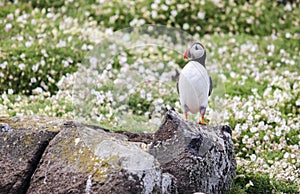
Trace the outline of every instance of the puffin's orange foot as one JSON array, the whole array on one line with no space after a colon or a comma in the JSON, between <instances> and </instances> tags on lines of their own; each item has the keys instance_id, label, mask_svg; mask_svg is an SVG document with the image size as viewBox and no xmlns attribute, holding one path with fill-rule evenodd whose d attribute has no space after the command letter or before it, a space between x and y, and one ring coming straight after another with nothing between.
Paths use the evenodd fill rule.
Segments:
<instances>
[{"instance_id":1,"label":"puffin's orange foot","mask_svg":"<svg viewBox=\"0 0 300 194\"><path fill-rule=\"evenodd\" d=\"M202 122L198 122L196 123L202 125L206 126L207 124L206 123L201 121Z\"/></svg>"},{"instance_id":2,"label":"puffin's orange foot","mask_svg":"<svg viewBox=\"0 0 300 194\"><path fill-rule=\"evenodd\" d=\"M202 114L202 116L200 120L202 120L196 124L205 125L206 127L206 123L203 121L205 121L204 114Z\"/></svg>"}]
</instances>

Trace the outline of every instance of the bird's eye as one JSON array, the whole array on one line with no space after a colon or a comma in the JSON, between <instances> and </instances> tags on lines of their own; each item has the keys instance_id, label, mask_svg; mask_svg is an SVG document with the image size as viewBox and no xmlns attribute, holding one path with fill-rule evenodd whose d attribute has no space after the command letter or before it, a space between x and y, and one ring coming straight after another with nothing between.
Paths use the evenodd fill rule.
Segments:
<instances>
[{"instance_id":1,"label":"bird's eye","mask_svg":"<svg viewBox=\"0 0 300 194\"><path fill-rule=\"evenodd\" d=\"M198 48L199 47L195 46L195 50L198 50Z\"/></svg>"}]
</instances>

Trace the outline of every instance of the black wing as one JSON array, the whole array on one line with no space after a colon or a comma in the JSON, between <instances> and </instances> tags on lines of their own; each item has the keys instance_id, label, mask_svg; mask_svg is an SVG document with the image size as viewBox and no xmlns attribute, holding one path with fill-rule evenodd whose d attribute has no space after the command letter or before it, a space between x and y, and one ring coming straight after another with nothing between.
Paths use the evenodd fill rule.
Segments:
<instances>
[{"instance_id":1,"label":"black wing","mask_svg":"<svg viewBox=\"0 0 300 194\"><path fill-rule=\"evenodd\" d=\"M176 88L177 88L177 92L179 95L179 86L177 85L179 85L177 81Z\"/></svg>"},{"instance_id":2,"label":"black wing","mask_svg":"<svg viewBox=\"0 0 300 194\"><path fill-rule=\"evenodd\" d=\"M212 92L213 86L212 80L210 75L209 77L210 84L209 88L209 92L208 96L210 96Z\"/></svg>"}]
</instances>

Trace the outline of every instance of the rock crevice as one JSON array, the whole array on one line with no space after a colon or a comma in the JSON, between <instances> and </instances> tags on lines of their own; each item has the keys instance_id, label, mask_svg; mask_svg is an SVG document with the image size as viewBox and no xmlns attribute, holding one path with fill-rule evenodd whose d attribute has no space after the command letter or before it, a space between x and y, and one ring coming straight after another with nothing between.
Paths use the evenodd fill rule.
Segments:
<instances>
[{"instance_id":1,"label":"rock crevice","mask_svg":"<svg viewBox=\"0 0 300 194\"><path fill-rule=\"evenodd\" d=\"M9 119L4 124L1 118L0 128L5 130L0 130L0 169L1 173L0 182L0 193L9 193L13 194L18 193L26 193L30 185L30 180L38 166L43 154L47 147L50 141L54 138L58 131L43 130L35 128L28 129L22 128L17 129L11 128L10 123L14 121ZM12 124L15 125L16 123Z\"/></svg>"}]
</instances>

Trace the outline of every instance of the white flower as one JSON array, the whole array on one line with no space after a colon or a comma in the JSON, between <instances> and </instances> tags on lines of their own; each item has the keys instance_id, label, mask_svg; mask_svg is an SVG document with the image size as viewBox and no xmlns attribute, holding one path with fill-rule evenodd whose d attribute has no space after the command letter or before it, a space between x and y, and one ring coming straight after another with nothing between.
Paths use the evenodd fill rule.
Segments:
<instances>
[{"instance_id":1,"label":"white flower","mask_svg":"<svg viewBox=\"0 0 300 194\"><path fill-rule=\"evenodd\" d=\"M276 104L276 102L272 100L268 100L267 103L268 106L272 106Z\"/></svg>"},{"instance_id":2,"label":"white flower","mask_svg":"<svg viewBox=\"0 0 300 194\"><path fill-rule=\"evenodd\" d=\"M41 60L41 63L39 63L43 66L45 66L46 63L45 60Z\"/></svg>"},{"instance_id":3,"label":"white flower","mask_svg":"<svg viewBox=\"0 0 300 194\"><path fill-rule=\"evenodd\" d=\"M17 102L20 102L22 99L22 97L18 95L18 97L16 99Z\"/></svg>"},{"instance_id":4,"label":"white flower","mask_svg":"<svg viewBox=\"0 0 300 194\"><path fill-rule=\"evenodd\" d=\"M39 63L36 64L32 66L32 71L35 72L37 71L39 67Z\"/></svg>"},{"instance_id":5,"label":"white flower","mask_svg":"<svg viewBox=\"0 0 300 194\"><path fill-rule=\"evenodd\" d=\"M41 52L44 56L45 57L47 58L49 55L48 55L46 50L44 49L42 49Z\"/></svg>"},{"instance_id":6,"label":"white flower","mask_svg":"<svg viewBox=\"0 0 300 194\"><path fill-rule=\"evenodd\" d=\"M151 101L153 98L152 99L152 94L151 93L147 93L146 97L147 95L147 101Z\"/></svg>"},{"instance_id":7,"label":"white flower","mask_svg":"<svg viewBox=\"0 0 300 194\"><path fill-rule=\"evenodd\" d=\"M95 68L98 62L98 59L95 57L91 57L90 59L89 57L89 62L92 68Z\"/></svg>"},{"instance_id":8,"label":"white flower","mask_svg":"<svg viewBox=\"0 0 300 194\"><path fill-rule=\"evenodd\" d=\"M286 166L288 166L286 162L284 162L282 164L282 168L284 169L288 167Z\"/></svg>"},{"instance_id":9,"label":"white flower","mask_svg":"<svg viewBox=\"0 0 300 194\"><path fill-rule=\"evenodd\" d=\"M31 22L32 25L36 25L37 23L36 19L32 19Z\"/></svg>"},{"instance_id":10,"label":"white flower","mask_svg":"<svg viewBox=\"0 0 300 194\"><path fill-rule=\"evenodd\" d=\"M62 60L62 65L63 63L64 67L68 67L69 66L69 62L66 60Z\"/></svg>"},{"instance_id":11,"label":"white flower","mask_svg":"<svg viewBox=\"0 0 300 194\"><path fill-rule=\"evenodd\" d=\"M67 43L66 45L66 41L60 40L58 44L55 46L58 48L66 47Z\"/></svg>"},{"instance_id":12,"label":"white flower","mask_svg":"<svg viewBox=\"0 0 300 194\"><path fill-rule=\"evenodd\" d=\"M144 89L143 88L140 92L140 97L143 99L147 98L146 97L146 93Z\"/></svg>"},{"instance_id":13,"label":"white flower","mask_svg":"<svg viewBox=\"0 0 300 194\"><path fill-rule=\"evenodd\" d=\"M152 18L156 18L158 14L157 15L157 11L153 10L152 12L151 10L151 14Z\"/></svg>"},{"instance_id":14,"label":"white flower","mask_svg":"<svg viewBox=\"0 0 300 194\"><path fill-rule=\"evenodd\" d=\"M281 135L281 131L278 127L277 130L275 128L276 132L275 133L277 137L280 137Z\"/></svg>"},{"instance_id":15,"label":"white flower","mask_svg":"<svg viewBox=\"0 0 300 194\"><path fill-rule=\"evenodd\" d=\"M106 28L105 33L107 35L112 35L114 32L112 28Z\"/></svg>"},{"instance_id":16,"label":"white flower","mask_svg":"<svg viewBox=\"0 0 300 194\"><path fill-rule=\"evenodd\" d=\"M292 11L292 7L291 3L287 3L284 8L284 10L288 11Z\"/></svg>"},{"instance_id":17,"label":"white flower","mask_svg":"<svg viewBox=\"0 0 300 194\"><path fill-rule=\"evenodd\" d=\"M87 50L87 45L84 43L81 48L81 50Z\"/></svg>"},{"instance_id":18,"label":"white flower","mask_svg":"<svg viewBox=\"0 0 300 194\"><path fill-rule=\"evenodd\" d=\"M267 46L267 50L272 51L270 52L274 52L275 48L276 47L272 44Z\"/></svg>"},{"instance_id":19,"label":"white flower","mask_svg":"<svg viewBox=\"0 0 300 194\"><path fill-rule=\"evenodd\" d=\"M226 52L227 50L227 46L222 46L224 47L220 47L218 50L218 54L222 54Z\"/></svg>"},{"instance_id":20,"label":"white flower","mask_svg":"<svg viewBox=\"0 0 300 194\"><path fill-rule=\"evenodd\" d=\"M237 74L235 72L231 71L230 73L230 77L235 78L237 77Z\"/></svg>"},{"instance_id":21,"label":"white flower","mask_svg":"<svg viewBox=\"0 0 300 194\"><path fill-rule=\"evenodd\" d=\"M36 81L37 81L35 77L34 77L32 78L31 79L31 83L36 83Z\"/></svg>"},{"instance_id":22,"label":"white flower","mask_svg":"<svg viewBox=\"0 0 300 194\"><path fill-rule=\"evenodd\" d=\"M24 113L16 113L16 116L19 117L23 117L24 115Z\"/></svg>"},{"instance_id":23,"label":"white flower","mask_svg":"<svg viewBox=\"0 0 300 194\"><path fill-rule=\"evenodd\" d=\"M156 3L152 3L151 6L152 9L157 9L158 7L158 5Z\"/></svg>"},{"instance_id":24,"label":"white flower","mask_svg":"<svg viewBox=\"0 0 300 194\"><path fill-rule=\"evenodd\" d=\"M239 135L241 133L241 129L240 124L239 122L235 127L234 131L236 131Z\"/></svg>"},{"instance_id":25,"label":"white flower","mask_svg":"<svg viewBox=\"0 0 300 194\"><path fill-rule=\"evenodd\" d=\"M287 32L285 35L286 38L288 39L292 37L291 33Z\"/></svg>"},{"instance_id":26,"label":"white flower","mask_svg":"<svg viewBox=\"0 0 300 194\"><path fill-rule=\"evenodd\" d=\"M258 128L256 127L251 127L250 130L251 133L254 133L258 131Z\"/></svg>"},{"instance_id":27,"label":"white flower","mask_svg":"<svg viewBox=\"0 0 300 194\"><path fill-rule=\"evenodd\" d=\"M205 20L205 13L201 12L198 12L198 15L197 15L199 19L203 20L204 18Z\"/></svg>"},{"instance_id":28,"label":"white flower","mask_svg":"<svg viewBox=\"0 0 300 194\"><path fill-rule=\"evenodd\" d=\"M250 180L249 183L250 186L254 186L253 182Z\"/></svg>"},{"instance_id":29,"label":"white flower","mask_svg":"<svg viewBox=\"0 0 300 194\"><path fill-rule=\"evenodd\" d=\"M161 104L165 101L161 98L159 98L155 100L154 104Z\"/></svg>"},{"instance_id":30,"label":"white flower","mask_svg":"<svg viewBox=\"0 0 300 194\"><path fill-rule=\"evenodd\" d=\"M188 30L190 26L189 25L188 23L184 23L183 25L183 29L186 30Z\"/></svg>"},{"instance_id":31,"label":"white flower","mask_svg":"<svg viewBox=\"0 0 300 194\"><path fill-rule=\"evenodd\" d=\"M27 48L31 46L31 42L27 41L26 40L25 45Z\"/></svg>"},{"instance_id":32,"label":"white flower","mask_svg":"<svg viewBox=\"0 0 300 194\"><path fill-rule=\"evenodd\" d=\"M248 24L252 24L254 19L253 17L248 17L246 20L246 21Z\"/></svg>"},{"instance_id":33,"label":"white flower","mask_svg":"<svg viewBox=\"0 0 300 194\"><path fill-rule=\"evenodd\" d=\"M263 129L264 129L264 121L260 121L258 124L258 128Z\"/></svg>"},{"instance_id":34,"label":"white flower","mask_svg":"<svg viewBox=\"0 0 300 194\"><path fill-rule=\"evenodd\" d=\"M22 70L25 68L25 65L26 64L22 63L18 65L18 67L21 71Z\"/></svg>"},{"instance_id":35,"label":"white flower","mask_svg":"<svg viewBox=\"0 0 300 194\"><path fill-rule=\"evenodd\" d=\"M145 71L145 70L144 66L139 66L138 70L140 74L141 73L144 73Z\"/></svg>"},{"instance_id":36,"label":"white flower","mask_svg":"<svg viewBox=\"0 0 300 194\"><path fill-rule=\"evenodd\" d=\"M8 94L12 95L14 91L12 91L14 90L10 88L9 90L8 88Z\"/></svg>"},{"instance_id":37,"label":"white flower","mask_svg":"<svg viewBox=\"0 0 300 194\"><path fill-rule=\"evenodd\" d=\"M127 62L127 56L122 54L118 56L118 57L120 64L123 64ZM144 66L139 66L142 67Z\"/></svg>"},{"instance_id":38,"label":"white flower","mask_svg":"<svg viewBox=\"0 0 300 194\"><path fill-rule=\"evenodd\" d=\"M227 79L226 75L225 75L221 73L220 75L219 73L219 78L223 81L221 82L226 82L227 80Z\"/></svg>"},{"instance_id":39,"label":"white flower","mask_svg":"<svg viewBox=\"0 0 300 194\"><path fill-rule=\"evenodd\" d=\"M88 45L87 48L88 50L92 50L94 48L93 45Z\"/></svg>"},{"instance_id":40,"label":"white flower","mask_svg":"<svg viewBox=\"0 0 300 194\"><path fill-rule=\"evenodd\" d=\"M180 4L177 4L177 8L180 12L183 8L184 10L184 5Z\"/></svg>"},{"instance_id":41,"label":"white flower","mask_svg":"<svg viewBox=\"0 0 300 194\"><path fill-rule=\"evenodd\" d=\"M165 4L161 5L162 10L166 11L170 8L166 5Z\"/></svg>"},{"instance_id":42,"label":"white flower","mask_svg":"<svg viewBox=\"0 0 300 194\"><path fill-rule=\"evenodd\" d=\"M253 153L250 157L251 161L255 161L256 159L256 155L254 154Z\"/></svg>"},{"instance_id":43,"label":"white flower","mask_svg":"<svg viewBox=\"0 0 300 194\"><path fill-rule=\"evenodd\" d=\"M8 21L12 21L14 19L14 15L15 14L11 13L7 15L7 19Z\"/></svg>"},{"instance_id":44,"label":"white flower","mask_svg":"<svg viewBox=\"0 0 300 194\"><path fill-rule=\"evenodd\" d=\"M50 19L55 15L52 13L47 13L46 16L49 20Z\"/></svg>"},{"instance_id":45,"label":"white flower","mask_svg":"<svg viewBox=\"0 0 300 194\"><path fill-rule=\"evenodd\" d=\"M269 139L270 138L266 135L263 137L264 141L268 141Z\"/></svg>"},{"instance_id":46,"label":"white flower","mask_svg":"<svg viewBox=\"0 0 300 194\"><path fill-rule=\"evenodd\" d=\"M4 30L6 31L4 32L8 32L12 27L12 24L11 23L7 23L5 26Z\"/></svg>"},{"instance_id":47,"label":"white flower","mask_svg":"<svg viewBox=\"0 0 300 194\"><path fill-rule=\"evenodd\" d=\"M21 59L24 59L26 56L23 52L20 56Z\"/></svg>"},{"instance_id":48,"label":"white flower","mask_svg":"<svg viewBox=\"0 0 300 194\"><path fill-rule=\"evenodd\" d=\"M248 124L246 123L245 122L242 126L242 130L244 130L244 131L248 129Z\"/></svg>"},{"instance_id":49,"label":"white flower","mask_svg":"<svg viewBox=\"0 0 300 194\"><path fill-rule=\"evenodd\" d=\"M237 111L235 117L237 119L242 119L243 117L243 111Z\"/></svg>"},{"instance_id":50,"label":"white flower","mask_svg":"<svg viewBox=\"0 0 300 194\"><path fill-rule=\"evenodd\" d=\"M8 63L9 62L5 61L1 64L0 63L0 67L3 69L5 69L7 67Z\"/></svg>"},{"instance_id":51,"label":"white flower","mask_svg":"<svg viewBox=\"0 0 300 194\"><path fill-rule=\"evenodd\" d=\"M172 10L171 13L171 14L173 17L177 16L178 12L176 10Z\"/></svg>"},{"instance_id":52,"label":"white flower","mask_svg":"<svg viewBox=\"0 0 300 194\"><path fill-rule=\"evenodd\" d=\"M248 109L249 114L250 113L253 112L254 109L253 106L249 106Z\"/></svg>"},{"instance_id":53,"label":"white flower","mask_svg":"<svg viewBox=\"0 0 300 194\"><path fill-rule=\"evenodd\" d=\"M41 94L43 91L44 90L40 87L38 87L33 90L33 94Z\"/></svg>"}]
</instances>

